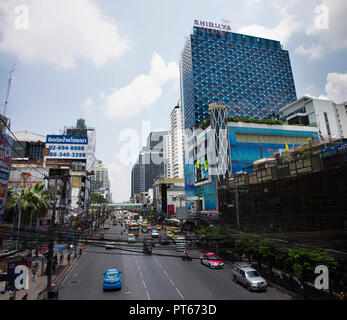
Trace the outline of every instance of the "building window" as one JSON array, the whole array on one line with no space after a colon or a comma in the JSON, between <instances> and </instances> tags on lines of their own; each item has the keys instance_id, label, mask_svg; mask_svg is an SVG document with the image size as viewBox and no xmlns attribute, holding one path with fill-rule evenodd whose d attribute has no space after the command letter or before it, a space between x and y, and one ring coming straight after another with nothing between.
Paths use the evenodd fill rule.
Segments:
<instances>
[{"instance_id":1,"label":"building window","mask_svg":"<svg viewBox=\"0 0 347 320\"><path fill-rule=\"evenodd\" d=\"M331 132L328 119L328 116L326 112L324 112L324 116L327 130L328 135L331 136Z\"/></svg>"}]
</instances>

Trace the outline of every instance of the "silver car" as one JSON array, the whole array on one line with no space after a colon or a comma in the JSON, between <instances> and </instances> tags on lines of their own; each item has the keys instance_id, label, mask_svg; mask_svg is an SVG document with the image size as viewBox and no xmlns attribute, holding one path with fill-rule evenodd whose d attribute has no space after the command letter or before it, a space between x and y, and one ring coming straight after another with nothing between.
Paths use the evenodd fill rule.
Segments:
<instances>
[{"instance_id":1,"label":"silver car","mask_svg":"<svg viewBox=\"0 0 347 320\"><path fill-rule=\"evenodd\" d=\"M128 234L127 238L127 242L130 243L135 243L136 241L136 236L133 234Z\"/></svg>"},{"instance_id":2,"label":"silver car","mask_svg":"<svg viewBox=\"0 0 347 320\"><path fill-rule=\"evenodd\" d=\"M266 290L266 289L268 285L266 280L262 277L261 277L257 271L249 266L242 264L233 264L232 267L233 281L238 282L242 284L247 287L248 290L251 291Z\"/></svg>"}]
</instances>

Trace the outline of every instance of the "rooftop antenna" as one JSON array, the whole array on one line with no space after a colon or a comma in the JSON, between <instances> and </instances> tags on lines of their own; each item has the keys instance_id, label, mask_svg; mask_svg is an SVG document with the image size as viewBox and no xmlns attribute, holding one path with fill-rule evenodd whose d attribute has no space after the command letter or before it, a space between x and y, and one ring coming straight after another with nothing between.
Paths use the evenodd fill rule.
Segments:
<instances>
[{"instance_id":1,"label":"rooftop antenna","mask_svg":"<svg viewBox=\"0 0 347 320\"><path fill-rule=\"evenodd\" d=\"M10 72L10 77L8 82L8 86L6 95L6 99L4 105L4 107L3 116L6 117L7 106L10 92L12 80L12 76L15 70L15 66L17 65L14 64L11 71Z\"/></svg>"}]
</instances>

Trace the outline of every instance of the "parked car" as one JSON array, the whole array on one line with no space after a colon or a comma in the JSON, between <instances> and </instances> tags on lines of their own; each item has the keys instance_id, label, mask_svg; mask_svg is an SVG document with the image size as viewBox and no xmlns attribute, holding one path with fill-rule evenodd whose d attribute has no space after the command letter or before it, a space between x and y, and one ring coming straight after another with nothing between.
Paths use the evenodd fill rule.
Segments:
<instances>
[{"instance_id":1,"label":"parked car","mask_svg":"<svg viewBox=\"0 0 347 320\"><path fill-rule=\"evenodd\" d=\"M205 253L201 255L200 260L201 258L201 263L206 265L210 267L211 268L224 268L224 263L222 259L217 257L215 253Z\"/></svg>"},{"instance_id":2,"label":"parked car","mask_svg":"<svg viewBox=\"0 0 347 320\"><path fill-rule=\"evenodd\" d=\"M246 264L240 263L236 263L232 265L232 267L233 281L238 282L245 286L246 286L249 291L258 290L265 290L267 287L267 281L262 277L260 275L255 269Z\"/></svg>"},{"instance_id":3,"label":"parked car","mask_svg":"<svg viewBox=\"0 0 347 320\"><path fill-rule=\"evenodd\" d=\"M122 281L121 274L122 272L114 268L115 269L109 269L102 275L104 275L103 284L103 289L104 291L114 289L121 289L122 285Z\"/></svg>"}]
</instances>

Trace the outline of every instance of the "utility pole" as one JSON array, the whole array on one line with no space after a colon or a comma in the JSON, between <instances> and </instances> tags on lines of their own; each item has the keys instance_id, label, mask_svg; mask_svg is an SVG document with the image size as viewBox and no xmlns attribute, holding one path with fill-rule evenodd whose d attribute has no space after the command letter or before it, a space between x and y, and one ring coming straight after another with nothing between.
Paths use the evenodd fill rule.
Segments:
<instances>
[{"instance_id":1,"label":"utility pole","mask_svg":"<svg viewBox=\"0 0 347 320\"><path fill-rule=\"evenodd\" d=\"M240 227L239 214L239 192L237 189L235 192L235 206L236 212L237 226L237 230L240 231Z\"/></svg>"},{"instance_id":2,"label":"utility pole","mask_svg":"<svg viewBox=\"0 0 347 320\"><path fill-rule=\"evenodd\" d=\"M19 238L20 230L21 222L22 208L21 201L18 203L20 203L19 208L18 226L17 227L17 234L16 249L18 252L19 246Z\"/></svg>"},{"instance_id":3,"label":"utility pole","mask_svg":"<svg viewBox=\"0 0 347 320\"><path fill-rule=\"evenodd\" d=\"M57 195L58 181L57 176L55 180L54 192L53 205L52 220L52 224L50 232L50 236L48 252L47 267L47 290L48 294L50 294L52 287L52 266L54 251L54 239L56 235L56 226L55 222L56 208L56 199Z\"/></svg>"}]
</instances>

